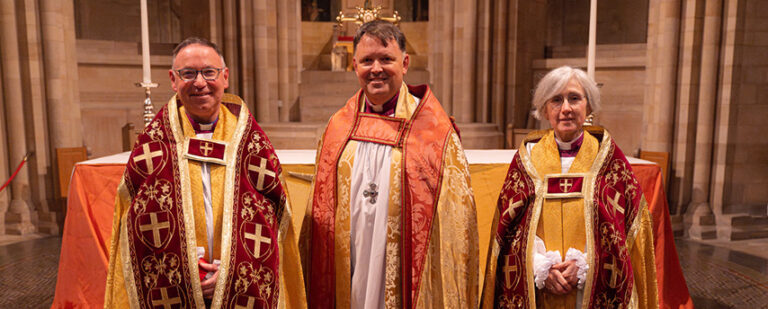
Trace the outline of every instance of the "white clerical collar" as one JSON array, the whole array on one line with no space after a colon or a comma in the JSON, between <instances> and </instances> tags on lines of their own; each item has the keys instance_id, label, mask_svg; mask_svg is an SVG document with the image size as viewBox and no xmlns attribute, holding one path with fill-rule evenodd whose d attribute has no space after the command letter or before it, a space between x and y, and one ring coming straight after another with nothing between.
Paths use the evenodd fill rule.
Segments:
<instances>
[{"instance_id":1,"label":"white clerical collar","mask_svg":"<svg viewBox=\"0 0 768 309\"><path fill-rule=\"evenodd\" d=\"M204 131L213 131L214 127L216 123L217 122L213 122L213 123L204 124L200 123L199 124L201 130Z\"/></svg>"},{"instance_id":2,"label":"white clerical collar","mask_svg":"<svg viewBox=\"0 0 768 309\"><path fill-rule=\"evenodd\" d=\"M582 132L575 138L568 142L565 142L561 141L555 134L555 139L558 146L558 149L566 151L572 149L573 144L579 140L582 137L583 133L583 129Z\"/></svg>"}]
</instances>

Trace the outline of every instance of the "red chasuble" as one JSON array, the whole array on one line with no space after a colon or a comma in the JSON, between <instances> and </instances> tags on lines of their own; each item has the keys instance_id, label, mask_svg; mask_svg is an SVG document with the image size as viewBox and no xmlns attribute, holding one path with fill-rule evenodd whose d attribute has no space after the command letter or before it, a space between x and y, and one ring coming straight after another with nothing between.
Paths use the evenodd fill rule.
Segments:
<instances>
[{"instance_id":1,"label":"red chasuble","mask_svg":"<svg viewBox=\"0 0 768 309\"><path fill-rule=\"evenodd\" d=\"M652 235L648 210L639 185L625 156L604 129L597 127L584 127L599 143L599 149L588 173L579 175L568 174L552 175L539 175L533 161L543 159L531 157L525 146L528 142L539 142L545 134L552 134L551 130L534 132L528 135L511 162L497 205L488 259L488 266L482 300L482 308L535 308L541 306L541 300L537 300L533 269L533 250L537 227L545 198L583 198L587 241L586 250L589 266L584 291L583 308L626 308L630 305L644 307L657 307L657 300Z\"/></svg>"},{"instance_id":2,"label":"red chasuble","mask_svg":"<svg viewBox=\"0 0 768 309\"><path fill-rule=\"evenodd\" d=\"M281 216L286 204L286 195L279 179L281 168L272 146L264 133L238 97L226 93L221 104L238 119L236 128L229 142L184 137L176 99L171 99L139 137L131 154L118 197L124 194L130 201L130 206L120 219L119 236L121 261L129 303L135 308L201 308L205 306L201 291L196 252L195 223L189 172L190 160L201 161L225 166L222 224L221 237L221 265L212 307L239 308L276 308L278 303L279 272L278 231L281 227Z\"/></svg>"},{"instance_id":3,"label":"red chasuble","mask_svg":"<svg viewBox=\"0 0 768 309\"><path fill-rule=\"evenodd\" d=\"M311 222L306 223L311 225L307 276L309 308L334 308L340 301L335 298L336 276L334 259L335 215L337 200L337 163L348 141L353 140L385 144L403 149L401 211L402 215L401 246L402 258L401 277L403 308L413 308L417 302L419 287L429 244L431 225L440 192L444 152L448 136L454 131L451 121L426 85L407 87L410 93L422 99L409 119L381 116L360 112L363 93L359 91L330 119L318 156L311 205Z\"/></svg>"}]
</instances>

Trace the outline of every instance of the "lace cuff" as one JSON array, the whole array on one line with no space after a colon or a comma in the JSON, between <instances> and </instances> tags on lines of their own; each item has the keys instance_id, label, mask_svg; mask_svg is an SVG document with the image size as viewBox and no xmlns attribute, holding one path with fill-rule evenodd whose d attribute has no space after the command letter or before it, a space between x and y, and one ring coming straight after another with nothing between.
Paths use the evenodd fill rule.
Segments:
<instances>
[{"instance_id":1,"label":"lace cuff","mask_svg":"<svg viewBox=\"0 0 768 309\"><path fill-rule=\"evenodd\" d=\"M577 273L578 281L578 288L583 289L586 279L587 272L589 268L586 258L587 258L586 254L574 248L569 248L566 254L565 260L575 260L576 266L580 268Z\"/></svg>"},{"instance_id":2,"label":"lace cuff","mask_svg":"<svg viewBox=\"0 0 768 309\"><path fill-rule=\"evenodd\" d=\"M562 262L560 252L556 250L554 251L548 251L543 254L535 254L534 259L535 268L534 270L535 284L538 289L542 289L544 287L544 283L548 276L550 268L554 265Z\"/></svg>"}]
</instances>

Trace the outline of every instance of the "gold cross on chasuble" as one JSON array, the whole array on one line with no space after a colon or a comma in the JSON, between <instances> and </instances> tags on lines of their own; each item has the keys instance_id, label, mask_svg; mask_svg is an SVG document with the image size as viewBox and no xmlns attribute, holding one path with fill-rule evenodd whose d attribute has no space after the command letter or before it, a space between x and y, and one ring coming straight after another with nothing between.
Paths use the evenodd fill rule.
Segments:
<instances>
[{"instance_id":1,"label":"gold cross on chasuble","mask_svg":"<svg viewBox=\"0 0 768 309\"><path fill-rule=\"evenodd\" d=\"M140 162L144 162L146 166L147 172L149 174L153 173L155 167L153 159L157 157L162 157L162 150L150 151L150 143L146 143L142 145L142 154L134 157L133 160L136 163Z\"/></svg>"},{"instance_id":2,"label":"gold cross on chasuble","mask_svg":"<svg viewBox=\"0 0 768 309\"><path fill-rule=\"evenodd\" d=\"M265 186L265 177L270 177L270 179L275 179L275 173L267 168L267 159L262 158L260 157L256 157L257 162L258 161L257 165L248 164L248 171L254 172L257 174L256 187L257 190L260 191L264 190Z\"/></svg>"},{"instance_id":3,"label":"gold cross on chasuble","mask_svg":"<svg viewBox=\"0 0 768 309\"><path fill-rule=\"evenodd\" d=\"M255 304L256 298L252 296L247 296L247 300L246 305L242 305L237 303L235 305L235 309L250 309L255 308Z\"/></svg>"},{"instance_id":4,"label":"gold cross on chasuble","mask_svg":"<svg viewBox=\"0 0 768 309\"><path fill-rule=\"evenodd\" d=\"M505 262L502 271L504 275L505 288L512 288L513 278L514 278L512 274L517 272L517 266L511 264L510 260L513 258L513 255L509 254L511 255L505 255L504 258Z\"/></svg>"},{"instance_id":5,"label":"gold cross on chasuble","mask_svg":"<svg viewBox=\"0 0 768 309\"><path fill-rule=\"evenodd\" d=\"M271 238L263 236L262 231L264 226L255 222L255 229L254 233L244 232L244 238L248 240L254 240L253 251L255 258L259 258L262 256L261 245L264 244L270 245L272 240Z\"/></svg>"},{"instance_id":6,"label":"gold cross on chasuble","mask_svg":"<svg viewBox=\"0 0 768 309\"><path fill-rule=\"evenodd\" d=\"M603 266L604 269L610 272L610 276L607 283L612 288L616 288L617 284L618 277L619 271L618 267L616 265L616 258L612 256L612 263L605 263Z\"/></svg>"},{"instance_id":7,"label":"gold cross on chasuble","mask_svg":"<svg viewBox=\"0 0 768 309\"><path fill-rule=\"evenodd\" d=\"M204 154L202 155L207 156L213 151L213 147L211 143L206 141L202 141L200 145L200 151Z\"/></svg>"},{"instance_id":8,"label":"gold cross on chasuble","mask_svg":"<svg viewBox=\"0 0 768 309\"><path fill-rule=\"evenodd\" d=\"M168 292L168 288L162 287L164 288L160 288L160 299L152 299L152 307L161 307L165 309L170 309L174 307L173 305L177 305L181 304L181 299L177 296L173 297L169 297Z\"/></svg>"},{"instance_id":9,"label":"gold cross on chasuble","mask_svg":"<svg viewBox=\"0 0 768 309\"><path fill-rule=\"evenodd\" d=\"M152 232L152 242L154 246L159 248L163 244L163 239L161 238L160 231L163 229L170 229L170 224L167 220L165 221L159 221L157 216L159 213L153 212L148 214L151 223L138 226L141 232L150 231ZM166 211L161 213L167 213Z\"/></svg>"}]
</instances>

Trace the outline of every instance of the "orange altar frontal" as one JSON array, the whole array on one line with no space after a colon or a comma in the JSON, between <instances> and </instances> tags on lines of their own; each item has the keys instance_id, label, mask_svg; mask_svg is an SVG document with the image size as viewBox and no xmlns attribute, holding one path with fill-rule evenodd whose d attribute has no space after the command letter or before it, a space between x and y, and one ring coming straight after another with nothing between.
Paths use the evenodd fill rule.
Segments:
<instances>
[{"instance_id":1,"label":"orange altar frontal","mask_svg":"<svg viewBox=\"0 0 768 309\"><path fill-rule=\"evenodd\" d=\"M123 174L129 152L78 163L72 174L66 218L63 231L61 252L53 308L83 307L102 307L108 264L108 252L116 190ZM691 306L690 298L679 263L673 239L666 198L663 188L660 167L651 162L633 158L628 158L634 172L640 183L649 206L653 222L655 253L660 304L662 308L677 307L682 305ZM491 222L499 193L515 150L466 150L476 204L479 234L480 274L484 274L487 249L489 242ZM307 176L313 174L315 150L277 150L277 154L280 159L285 175L296 228L300 229L310 189L310 183Z\"/></svg>"}]
</instances>

